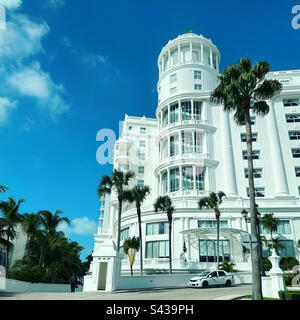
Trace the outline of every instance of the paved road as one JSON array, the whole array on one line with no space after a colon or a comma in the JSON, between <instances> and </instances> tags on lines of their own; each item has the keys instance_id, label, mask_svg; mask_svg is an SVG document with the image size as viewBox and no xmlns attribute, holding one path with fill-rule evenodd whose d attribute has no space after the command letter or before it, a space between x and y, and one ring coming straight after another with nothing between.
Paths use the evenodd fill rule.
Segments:
<instances>
[{"instance_id":1,"label":"paved road","mask_svg":"<svg viewBox=\"0 0 300 320\"><path fill-rule=\"evenodd\" d=\"M228 288L209 288L205 289L199 288L179 287L173 288L162 288L142 290L118 291L111 293L107 293L102 291L92 292L59 293L16 293L0 292L0 300L229 300L235 297L251 294L252 286L250 285L238 285Z\"/></svg>"}]
</instances>

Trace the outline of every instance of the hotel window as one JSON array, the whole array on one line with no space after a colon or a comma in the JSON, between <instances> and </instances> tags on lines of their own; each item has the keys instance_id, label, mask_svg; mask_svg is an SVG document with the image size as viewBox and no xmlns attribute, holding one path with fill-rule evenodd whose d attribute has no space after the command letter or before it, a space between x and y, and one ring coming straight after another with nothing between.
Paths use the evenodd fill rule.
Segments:
<instances>
[{"instance_id":1,"label":"hotel window","mask_svg":"<svg viewBox=\"0 0 300 320\"><path fill-rule=\"evenodd\" d=\"M291 234L291 229L289 220L279 220L278 222L277 231L271 232L274 234ZM270 231L266 229L264 229L262 224L260 224L260 230L262 234L270 234Z\"/></svg>"},{"instance_id":2,"label":"hotel window","mask_svg":"<svg viewBox=\"0 0 300 320\"><path fill-rule=\"evenodd\" d=\"M179 190L179 183L180 179L179 172L179 168L175 168L170 170L170 192L174 192Z\"/></svg>"},{"instance_id":3,"label":"hotel window","mask_svg":"<svg viewBox=\"0 0 300 320\"><path fill-rule=\"evenodd\" d=\"M202 262L213 262L217 261L217 256L216 258L217 250L217 240L212 240L203 239L199 240L199 261ZM230 247L229 240L220 240L219 243L219 261L221 262L225 260L230 261Z\"/></svg>"},{"instance_id":4,"label":"hotel window","mask_svg":"<svg viewBox=\"0 0 300 320\"><path fill-rule=\"evenodd\" d=\"M138 169L138 173L140 174L144 174L144 166L139 166Z\"/></svg>"},{"instance_id":5,"label":"hotel window","mask_svg":"<svg viewBox=\"0 0 300 320\"><path fill-rule=\"evenodd\" d=\"M198 62L199 61L198 52L196 51L192 51L192 58L193 62Z\"/></svg>"},{"instance_id":6,"label":"hotel window","mask_svg":"<svg viewBox=\"0 0 300 320\"><path fill-rule=\"evenodd\" d=\"M255 121L256 117L250 117L250 119L251 125L255 125ZM241 125L245 125L245 121L241 121Z\"/></svg>"},{"instance_id":7,"label":"hotel window","mask_svg":"<svg viewBox=\"0 0 300 320\"><path fill-rule=\"evenodd\" d=\"M217 228L217 221L215 220L198 220L198 228ZM228 228L228 224L227 220L223 220L225 221L220 221L220 228Z\"/></svg>"},{"instance_id":8,"label":"hotel window","mask_svg":"<svg viewBox=\"0 0 300 320\"><path fill-rule=\"evenodd\" d=\"M265 197L265 188L255 188L255 197ZM247 197L249 197L249 189L247 186Z\"/></svg>"},{"instance_id":9,"label":"hotel window","mask_svg":"<svg viewBox=\"0 0 300 320\"><path fill-rule=\"evenodd\" d=\"M145 160L145 153L139 153L139 160Z\"/></svg>"},{"instance_id":10,"label":"hotel window","mask_svg":"<svg viewBox=\"0 0 300 320\"><path fill-rule=\"evenodd\" d=\"M256 133L252 133L252 142L256 142L257 140L258 134ZM243 133L241 135L241 142L245 142L247 141L246 139L246 135L247 134Z\"/></svg>"},{"instance_id":11,"label":"hotel window","mask_svg":"<svg viewBox=\"0 0 300 320\"><path fill-rule=\"evenodd\" d=\"M174 123L178 121L179 119L179 111L178 104L176 104L170 107L170 123Z\"/></svg>"},{"instance_id":12,"label":"hotel window","mask_svg":"<svg viewBox=\"0 0 300 320\"><path fill-rule=\"evenodd\" d=\"M165 240L161 241L150 241L146 242L146 258L168 258L169 256L169 242L168 240Z\"/></svg>"},{"instance_id":13,"label":"hotel window","mask_svg":"<svg viewBox=\"0 0 300 320\"><path fill-rule=\"evenodd\" d=\"M120 170L123 171L128 171L129 169L129 165L120 165Z\"/></svg>"},{"instance_id":14,"label":"hotel window","mask_svg":"<svg viewBox=\"0 0 300 320\"><path fill-rule=\"evenodd\" d=\"M260 151L258 150L253 150L252 152L252 156L253 160L261 158L260 157ZM246 160L248 159L247 152L248 151L244 151L242 152L243 154L243 159Z\"/></svg>"},{"instance_id":15,"label":"hotel window","mask_svg":"<svg viewBox=\"0 0 300 320\"><path fill-rule=\"evenodd\" d=\"M176 136L171 136L170 139L170 155L171 157L175 155L178 155L179 151L178 135L174 135Z\"/></svg>"},{"instance_id":16,"label":"hotel window","mask_svg":"<svg viewBox=\"0 0 300 320\"><path fill-rule=\"evenodd\" d=\"M284 245L283 246L283 248L278 251L278 253L281 258L294 257L295 257L294 245L292 240L281 240L280 238L280 244ZM267 248L265 243L263 241L263 257L267 257L271 255L271 253L269 249Z\"/></svg>"},{"instance_id":17,"label":"hotel window","mask_svg":"<svg viewBox=\"0 0 300 320\"><path fill-rule=\"evenodd\" d=\"M120 241L122 241L128 238L129 236L129 228L130 227L126 228L122 230L121 229L120 236Z\"/></svg>"},{"instance_id":18,"label":"hotel window","mask_svg":"<svg viewBox=\"0 0 300 320\"><path fill-rule=\"evenodd\" d=\"M300 158L300 149L292 149L292 152L293 158Z\"/></svg>"},{"instance_id":19,"label":"hotel window","mask_svg":"<svg viewBox=\"0 0 300 320\"><path fill-rule=\"evenodd\" d=\"M190 132L182 132L182 154L188 154L193 152L193 144L192 133Z\"/></svg>"},{"instance_id":20,"label":"hotel window","mask_svg":"<svg viewBox=\"0 0 300 320\"><path fill-rule=\"evenodd\" d=\"M162 176L162 188L163 194L167 193L168 191L168 175L166 171Z\"/></svg>"},{"instance_id":21,"label":"hotel window","mask_svg":"<svg viewBox=\"0 0 300 320\"><path fill-rule=\"evenodd\" d=\"M183 190L193 190L194 185L193 182L193 167L191 166L187 166L182 168L182 178Z\"/></svg>"},{"instance_id":22,"label":"hotel window","mask_svg":"<svg viewBox=\"0 0 300 320\"><path fill-rule=\"evenodd\" d=\"M184 101L186 102L182 102L181 107L182 105L182 120L190 120L191 118L191 102L189 101Z\"/></svg>"},{"instance_id":23,"label":"hotel window","mask_svg":"<svg viewBox=\"0 0 300 320\"><path fill-rule=\"evenodd\" d=\"M279 82L284 85L287 85L291 83L291 79L280 79Z\"/></svg>"},{"instance_id":24,"label":"hotel window","mask_svg":"<svg viewBox=\"0 0 300 320\"><path fill-rule=\"evenodd\" d=\"M291 99L283 99L283 102L284 106L298 106L299 104L299 100L298 98L295 98Z\"/></svg>"},{"instance_id":25,"label":"hotel window","mask_svg":"<svg viewBox=\"0 0 300 320\"><path fill-rule=\"evenodd\" d=\"M169 222L157 222L155 223L147 223L146 226L146 235L155 235L164 234L168 234L169 226Z\"/></svg>"},{"instance_id":26,"label":"hotel window","mask_svg":"<svg viewBox=\"0 0 300 320\"><path fill-rule=\"evenodd\" d=\"M195 84L194 86L194 90L202 90L202 85L198 84Z\"/></svg>"},{"instance_id":27,"label":"hotel window","mask_svg":"<svg viewBox=\"0 0 300 320\"><path fill-rule=\"evenodd\" d=\"M137 185L142 188L144 187L144 180L138 180Z\"/></svg>"},{"instance_id":28,"label":"hotel window","mask_svg":"<svg viewBox=\"0 0 300 320\"><path fill-rule=\"evenodd\" d=\"M145 147L145 140L140 140L139 145L139 147Z\"/></svg>"},{"instance_id":29,"label":"hotel window","mask_svg":"<svg viewBox=\"0 0 300 320\"><path fill-rule=\"evenodd\" d=\"M168 108L166 108L166 109L163 113L163 121L162 126L165 127L168 123Z\"/></svg>"},{"instance_id":30,"label":"hotel window","mask_svg":"<svg viewBox=\"0 0 300 320\"><path fill-rule=\"evenodd\" d=\"M262 176L262 169L253 169L253 177L256 178L261 178ZM246 167L244 170L245 174L245 178L248 178L248 170Z\"/></svg>"},{"instance_id":31,"label":"hotel window","mask_svg":"<svg viewBox=\"0 0 300 320\"><path fill-rule=\"evenodd\" d=\"M205 190L205 168L200 167L196 167L195 177L196 181L196 189L199 190Z\"/></svg>"},{"instance_id":32,"label":"hotel window","mask_svg":"<svg viewBox=\"0 0 300 320\"><path fill-rule=\"evenodd\" d=\"M202 75L201 71L194 71L194 79L198 79L201 80L202 79Z\"/></svg>"},{"instance_id":33,"label":"hotel window","mask_svg":"<svg viewBox=\"0 0 300 320\"><path fill-rule=\"evenodd\" d=\"M128 127L129 132L131 130L132 130L133 127L130 125Z\"/></svg>"},{"instance_id":34,"label":"hotel window","mask_svg":"<svg viewBox=\"0 0 300 320\"><path fill-rule=\"evenodd\" d=\"M175 87L174 87L170 89L170 94L176 93L177 88Z\"/></svg>"},{"instance_id":35,"label":"hotel window","mask_svg":"<svg viewBox=\"0 0 300 320\"><path fill-rule=\"evenodd\" d=\"M300 177L300 167L296 167L295 169L295 173L296 177Z\"/></svg>"},{"instance_id":36,"label":"hotel window","mask_svg":"<svg viewBox=\"0 0 300 320\"><path fill-rule=\"evenodd\" d=\"M146 128L145 127L141 127L140 129L140 133L145 133L146 132Z\"/></svg>"},{"instance_id":37,"label":"hotel window","mask_svg":"<svg viewBox=\"0 0 300 320\"><path fill-rule=\"evenodd\" d=\"M203 153L202 143L203 141L204 134L201 132L195 132L194 134L195 144L195 148L194 152L197 153Z\"/></svg>"},{"instance_id":38,"label":"hotel window","mask_svg":"<svg viewBox=\"0 0 300 320\"><path fill-rule=\"evenodd\" d=\"M300 140L300 131L289 131L289 136L290 140Z\"/></svg>"},{"instance_id":39,"label":"hotel window","mask_svg":"<svg viewBox=\"0 0 300 320\"><path fill-rule=\"evenodd\" d=\"M300 186L298 186L298 192L300 196Z\"/></svg>"},{"instance_id":40,"label":"hotel window","mask_svg":"<svg viewBox=\"0 0 300 320\"><path fill-rule=\"evenodd\" d=\"M170 84L175 83L173 82L177 82L177 73L170 75Z\"/></svg>"},{"instance_id":41,"label":"hotel window","mask_svg":"<svg viewBox=\"0 0 300 320\"><path fill-rule=\"evenodd\" d=\"M203 102L196 101L195 100L193 104L194 106L194 119L198 119L199 120L201 119L202 103Z\"/></svg>"},{"instance_id":42,"label":"hotel window","mask_svg":"<svg viewBox=\"0 0 300 320\"><path fill-rule=\"evenodd\" d=\"M294 114L292 115L286 115L286 119L287 123L289 123L300 122L300 114Z\"/></svg>"},{"instance_id":43,"label":"hotel window","mask_svg":"<svg viewBox=\"0 0 300 320\"><path fill-rule=\"evenodd\" d=\"M128 259L128 255L126 254L125 253L123 249L123 247L122 245L119 249L119 253L122 255L121 259Z\"/></svg>"}]
</instances>

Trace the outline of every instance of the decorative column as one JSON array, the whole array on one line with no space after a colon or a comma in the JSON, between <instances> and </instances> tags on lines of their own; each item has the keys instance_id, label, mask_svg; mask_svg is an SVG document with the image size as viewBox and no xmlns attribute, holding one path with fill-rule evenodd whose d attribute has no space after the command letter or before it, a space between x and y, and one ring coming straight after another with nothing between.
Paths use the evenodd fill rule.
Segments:
<instances>
[{"instance_id":1,"label":"decorative column","mask_svg":"<svg viewBox=\"0 0 300 320\"><path fill-rule=\"evenodd\" d=\"M280 145L280 141L278 131L277 123L274 111L274 107L277 99L272 101L268 101L269 106L270 104L270 109L269 113L267 117L267 122L269 137L269 144L271 149L272 159L271 164L273 168L274 175L273 175L275 183L275 197L285 196L289 195L289 191L287 182L282 153Z\"/></svg>"},{"instance_id":2,"label":"decorative column","mask_svg":"<svg viewBox=\"0 0 300 320\"><path fill-rule=\"evenodd\" d=\"M193 190L196 190L196 166L191 167L193 168Z\"/></svg>"},{"instance_id":3,"label":"decorative column","mask_svg":"<svg viewBox=\"0 0 300 320\"><path fill-rule=\"evenodd\" d=\"M221 118L222 138L223 163L224 183L224 190L223 190L228 197L237 197L237 188L235 168L232 145L230 125L228 112L224 112L221 108L220 113Z\"/></svg>"},{"instance_id":4,"label":"decorative column","mask_svg":"<svg viewBox=\"0 0 300 320\"><path fill-rule=\"evenodd\" d=\"M167 172L167 186L168 188L167 193L170 193L170 170L168 167Z\"/></svg>"},{"instance_id":5,"label":"decorative column","mask_svg":"<svg viewBox=\"0 0 300 320\"><path fill-rule=\"evenodd\" d=\"M168 50L168 68L171 68L171 61L170 50Z\"/></svg>"},{"instance_id":6,"label":"decorative column","mask_svg":"<svg viewBox=\"0 0 300 320\"><path fill-rule=\"evenodd\" d=\"M192 42L190 42L190 62L193 63L192 52Z\"/></svg>"},{"instance_id":7,"label":"decorative column","mask_svg":"<svg viewBox=\"0 0 300 320\"><path fill-rule=\"evenodd\" d=\"M204 51L203 44L201 44L201 64L205 63L204 62Z\"/></svg>"},{"instance_id":8,"label":"decorative column","mask_svg":"<svg viewBox=\"0 0 300 320\"><path fill-rule=\"evenodd\" d=\"M181 64L181 48L179 44L178 47L178 64Z\"/></svg>"},{"instance_id":9,"label":"decorative column","mask_svg":"<svg viewBox=\"0 0 300 320\"><path fill-rule=\"evenodd\" d=\"M194 119L194 101L195 100L191 99L191 119Z\"/></svg>"},{"instance_id":10,"label":"decorative column","mask_svg":"<svg viewBox=\"0 0 300 320\"><path fill-rule=\"evenodd\" d=\"M170 121L170 104L168 104L168 125L169 127L171 122Z\"/></svg>"},{"instance_id":11,"label":"decorative column","mask_svg":"<svg viewBox=\"0 0 300 320\"><path fill-rule=\"evenodd\" d=\"M178 118L179 122L180 124L182 120L181 103L181 100L178 101L179 116Z\"/></svg>"},{"instance_id":12,"label":"decorative column","mask_svg":"<svg viewBox=\"0 0 300 320\"><path fill-rule=\"evenodd\" d=\"M179 141L178 139L179 153L177 154L181 155L182 158L182 130L180 130L179 133Z\"/></svg>"},{"instance_id":13,"label":"decorative column","mask_svg":"<svg viewBox=\"0 0 300 320\"><path fill-rule=\"evenodd\" d=\"M212 54L212 50L210 47L210 65L213 69L213 61Z\"/></svg>"},{"instance_id":14,"label":"decorative column","mask_svg":"<svg viewBox=\"0 0 300 320\"><path fill-rule=\"evenodd\" d=\"M168 154L167 152L169 158L171 156L170 149L170 135L167 136L168 144L167 142L168 150Z\"/></svg>"},{"instance_id":15,"label":"decorative column","mask_svg":"<svg viewBox=\"0 0 300 320\"><path fill-rule=\"evenodd\" d=\"M182 191L182 167L180 164L179 169L179 190Z\"/></svg>"}]
</instances>

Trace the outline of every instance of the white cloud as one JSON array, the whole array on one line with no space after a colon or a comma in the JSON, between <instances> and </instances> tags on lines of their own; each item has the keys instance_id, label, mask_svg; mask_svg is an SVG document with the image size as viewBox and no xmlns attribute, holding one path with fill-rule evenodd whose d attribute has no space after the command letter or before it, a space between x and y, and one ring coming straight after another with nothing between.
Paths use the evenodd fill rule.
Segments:
<instances>
[{"instance_id":1,"label":"white cloud","mask_svg":"<svg viewBox=\"0 0 300 320\"><path fill-rule=\"evenodd\" d=\"M15 108L17 103L16 101L13 102L8 99L10 98L4 97L0 97L0 126L7 120L9 111Z\"/></svg>"},{"instance_id":2,"label":"white cloud","mask_svg":"<svg viewBox=\"0 0 300 320\"><path fill-rule=\"evenodd\" d=\"M19 8L22 4L22 0L0 0L0 5L2 5L8 9L15 9Z\"/></svg>"},{"instance_id":3,"label":"white cloud","mask_svg":"<svg viewBox=\"0 0 300 320\"><path fill-rule=\"evenodd\" d=\"M0 83L0 95L6 95L15 96L15 99L24 96L30 97L35 99L40 109L54 119L58 116L67 111L70 107L64 100L63 94L65 93L63 85L54 83L50 74L43 70L39 62L35 57L38 54L45 52L42 43L43 38L49 33L50 29L48 25L44 22L37 22L25 15L12 12L5 31L0 29L0 77L7 80Z\"/></svg>"},{"instance_id":4,"label":"white cloud","mask_svg":"<svg viewBox=\"0 0 300 320\"><path fill-rule=\"evenodd\" d=\"M70 235L70 234L74 234L86 236L90 236L96 233L97 231L98 224L94 221L93 220L89 220L89 218L84 216L80 218L76 218L72 220L70 225L69 227L66 223L62 223L59 227L59 231L63 231L67 237L71 236Z\"/></svg>"},{"instance_id":5,"label":"white cloud","mask_svg":"<svg viewBox=\"0 0 300 320\"><path fill-rule=\"evenodd\" d=\"M107 58L103 56L98 54L99 55L91 54L83 54L82 61L87 64L91 65L93 67L97 67L99 65L105 65L107 62Z\"/></svg>"},{"instance_id":6,"label":"white cloud","mask_svg":"<svg viewBox=\"0 0 300 320\"><path fill-rule=\"evenodd\" d=\"M58 7L65 5L65 0L47 0L46 5L46 7L50 7L56 9Z\"/></svg>"}]
</instances>

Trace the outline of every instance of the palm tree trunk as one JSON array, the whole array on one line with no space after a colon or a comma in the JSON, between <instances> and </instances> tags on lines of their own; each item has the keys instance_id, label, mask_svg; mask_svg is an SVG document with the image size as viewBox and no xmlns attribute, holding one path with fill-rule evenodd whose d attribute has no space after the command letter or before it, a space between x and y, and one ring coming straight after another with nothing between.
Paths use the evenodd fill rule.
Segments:
<instances>
[{"instance_id":1,"label":"palm tree trunk","mask_svg":"<svg viewBox=\"0 0 300 320\"><path fill-rule=\"evenodd\" d=\"M262 276L266 276L265 272L263 256L262 249L262 243L260 233L260 223L258 219L257 228L257 238L258 242L257 240L258 245L259 257L261 273Z\"/></svg>"},{"instance_id":2,"label":"palm tree trunk","mask_svg":"<svg viewBox=\"0 0 300 320\"><path fill-rule=\"evenodd\" d=\"M220 217L219 213L216 214L217 224L217 270L219 270L219 241L220 225Z\"/></svg>"},{"instance_id":3,"label":"palm tree trunk","mask_svg":"<svg viewBox=\"0 0 300 320\"><path fill-rule=\"evenodd\" d=\"M172 221L169 221L169 267L170 265L169 270L169 274L172 274L172 247L171 242L172 226Z\"/></svg>"},{"instance_id":4,"label":"palm tree trunk","mask_svg":"<svg viewBox=\"0 0 300 320\"><path fill-rule=\"evenodd\" d=\"M122 204L122 199L118 197L119 206L118 207L118 223L117 240L117 249L119 253L120 247L120 241L121 225L121 220Z\"/></svg>"},{"instance_id":5,"label":"palm tree trunk","mask_svg":"<svg viewBox=\"0 0 300 320\"><path fill-rule=\"evenodd\" d=\"M252 146L252 136L250 114L250 101L247 101L245 107L245 112L246 134L247 146L248 168L249 194L250 200L250 206L251 228L251 234L257 238L258 238L257 233L257 219L255 207L255 193L254 184L253 169ZM253 283L252 290L252 300L263 300L262 292L261 275L258 246L256 246L252 251L252 279Z\"/></svg>"},{"instance_id":6,"label":"palm tree trunk","mask_svg":"<svg viewBox=\"0 0 300 320\"><path fill-rule=\"evenodd\" d=\"M132 277L133 275L133 265L130 265L131 275Z\"/></svg>"},{"instance_id":7,"label":"palm tree trunk","mask_svg":"<svg viewBox=\"0 0 300 320\"><path fill-rule=\"evenodd\" d=\"M9 267L9 238L10 240L9 236L7 236L7 240L8 242L6 248L6 272L8 271ZM10 228L8 231L10 232Z\"/></svg>"},{"instance_id":8,"label":"palm tree trunk","mask_svg":"<svg viewBox=\"0 0 300 320\"><path fill-rule=\"evenodd\" d=\"M48 242L48 238L47 236L43 247L42 248L39 261L39 268L41 268L43 259L44 257L44 253Z\"/></svg>"},{"instance_id":9,"label":"palm tree trunk","mask_svg":"<svg viewBox=\"0 0 300 320\"><path fill-rule=\"evenodd\" d=\"M141 211L139 206L137 209L138 220L139 230L140 249L140 274L142 277L143 273L143 249L142 236L141 219Z\"/></svg>"}]
</instances>

